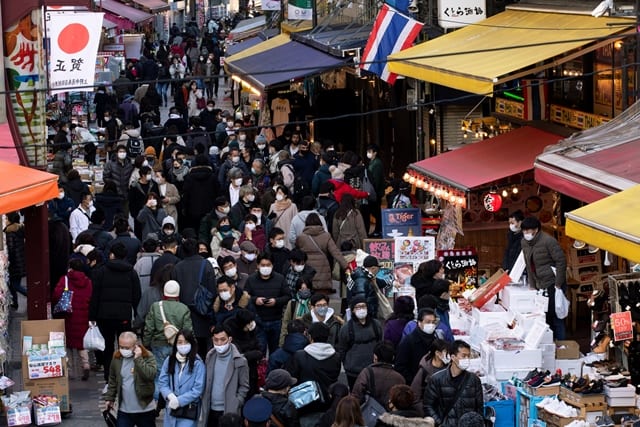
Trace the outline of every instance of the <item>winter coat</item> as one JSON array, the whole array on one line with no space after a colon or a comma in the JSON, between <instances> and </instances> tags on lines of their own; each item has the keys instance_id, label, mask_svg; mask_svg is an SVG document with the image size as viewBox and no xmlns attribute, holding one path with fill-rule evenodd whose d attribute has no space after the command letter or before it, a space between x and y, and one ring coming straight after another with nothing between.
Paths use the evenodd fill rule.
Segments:
<instances>
[{"instance_id":1,"label":"winter coat","mask_svg":"<svg viewBox=\"0 0 640 427\"><path fill-rule=\"evenodd\" d=\"M178 224L178 211L176 205L180 202L181 198L176 186L170 183L166 183L158 186L160 191L159 195L162 200L167 199L167 202L163 202L163 208L168 216L171 216L174 220L175 224Z\"/></svg>"},{"instance_id":2,"label":"winter coat","mask_svg":"<svg viewBox=\"0 0 640 427\"><path fill-rule=\"evenodd\" d=\"M331 179L331 174L329 170L330 165L326 164L322 164L315 173L312 179L312 192L315 198L318 196L320 187L323 183Z\"/></svg>"},{"instance_id":3,"label":"winter coat","mask_svg":"<svg viewBox=\"0 0 640 427\"><path fill-rule=\"evenodd\" d=\"M224 413L234 413L239 414L242 407L246 399L249 388L249 374L247 360L240 353L233 343L231 344L232 360L228 366L224 382L225 383L224 392L225 397L224 402L225 406ZM207 353L205 365L206 365L206 383L204 392L202 395L202 402L198 426L203 427L207 426L209 411L211 403L211 390L213 383L213 377L215 370L215 362L218 356L216 351L213 349Z\"/></svg>"},{"instance_id":4,"label":"winter coat","mask_svg":"<svg viewBox=\"0 0 640 427\"><path fill-rule=\"evenodd\" d=\"M316 209L312 210L299 211L297 215L293 217L291 224L291 228L289 229L288 238L291 244L295 245L298 236L302 234L305 227L305 223L307 218L309 214L314 213L318 215L321 221L324 231L330 232L331 230L327 229L327 224L325 219Z\"/></svg>"},{"instance_id":5,"label":"winter coat","mask_svg":"<svg viewBox=\"0 0 640 427\"><path fill-rule=\"evenodd\" d=\"M26 275L25 239L24 225L15 223L5 226L4 231L6 238L9 264L8 268L9 276L12 278L20 278Z\"/></svg>"},{"instance_id":6,"label":"winter coat","mask_svg":"<svg viewBox=\"0 0 640 427\"><path fill-rule=\"evenodd\" d=\"M280 273L273 272L268 279L263 279L258 272L249 276L245 286L245 290L251 297L251 301L257 313L263 321L270 321L281 320L284 308L290 298L290 294L285 282L284 278ZM263 305L257 305L256 301L258 297L271 298L275 298L276 302L274 306L270 307Z\"/></svg>"},{"instance_id":7,"label":"winter coat","mask_svg":"<svg viewBox=\"0 0 640 427\"><path fill-rule=\"evenodd\" d=\"M164 360L158 380L158 385L159 393L166 399L168 395L172 393L178 398L179 406L185 406L191 403L199 403L205 387L206 375L206 371L205 364L199 356L197 356L191 371L187 361L182 369L180 365L176 360L173 373L169 373L169 356ZM171 416L171 411L165 409L165 413L163 427L193 427L197 425L197 420L193 420L178 418Z\"/></svg>"},{"instance_id":8,"label":"winter coat","mask_svg":"<svg viewBox=\"0 0 640 427\"><path fill-rule=\"evenodd\" d=\"M108 254L111 248L114 244L119 242L125 245L127 252L126 261L133 266L137 260L137 256L141 249L141 245L140 240L133 236L128 232L124 232L122 233L118 233L114 239L110 241L104 253Z\"/></svg>"},{"instance_id":9,"label":"winter coat","mask_svg":"<svg viewBox=\"0 0 640 427\"><path fill-rule=\"evenodd\" d=\"M408 410L403 411L393 411L382 414L378 419L376 427L436 427L433 419L429 417L421 418L416 411Z\"/></svg>"},{"instance_id":10,"label":"winter coat","mask_svg":"<svg viewBox=\"0 0 640 427\"><path fill-rule=\"evenodd\" d=\"M298 212L297 206L289 199L285 199L281 201L275 201L271 206L269 210L269 216L272 220L273 227L278 227L285 231L286 234L291 227L291 223L293 218ZM285 238L285 247L292 250L293 246L289 240ZM270 215L275 213L275 216Z\"/></svg>"},{"instance_id":11,"label":"winter coat","mask_svg":"<svg viewBox=\"0 0 640 427\"><path fill-rule=\"evenodd\" d=\"M333 222L335 213L340 205L337 202L333 197L329 196L318 196L317 201L317 206L316 210L319 212L323 212L322 216L326 219L328 230L333 230Z\"/></svg>"},{"instance_id":12,"label":"winter coat","mask_svg":"<svg viewBox=\"0 0 640 427\"><path fill-rule=\"evenodd\" d=\"M269 254L273 261L274 271L284 275L286 274L286 271L290 265L289 261L290 257L290 250L285 247L281 248L276 248L268 244L264 251Z\"/></svg>"},{"instance_id":13,"label":"winter coat","mask_svg":"<svg viewBox=\"0 0 640 427\"><path fill-rule=\"evenodd\" d=\"M292 356L298 351L304 349L309 343L307 339L303 333L296 332L288 334L285 336L283 344L268 358L268 370L271 371L275 369L286 369Z\"/></svg>"},{"instance_id":14,"label":"winter coat","mask_svg":"<svg viewBox=\"0 0 640 427\"><path fill-rule=\"evenodd\" d=\"M250 276L256 272L258 268L257 260L249 261L242 256L242 254L236 259L237 269L238 273L245 274L248 276Z\"/></svg>"},{"instance_id":15,"label":"winter coat","mask_svg":"<svg viewBox=\"0 0 640 427\"><path fill-rule=\"evenodd\" d=\"M402 334L405 327L409 320L404 318L400 318L398 319L393 319L387 320L384 324L384 329L383 336L385 341L390 341L394 346L398 346L403 336Z\"/></svg>"},{"instance_id":16,"label":"winter coat","mask_svg":"<svg viewBox=\"0 0 640 427\"><path fill-rule=\"evenodd\" d=\"M123 206L124 198L123 194L117 193L104 192L95 194L95 200L94 205L97 209L101 209L105 214L105 222L103 226L104 230L111 230L113 227L113 220L116 215L123 213Z\"/></svg>"},{"instance_id":17,"label":"winter coat","mask_svg":"<svg viewBox=\"0 0 640 427\"><path fill-rule=\"evenodd\" d=\"M152 209L145 205L139 212L136 218L143 226L142 231L142 241L146 240L148 238L149 234L153 233L157 236L161 228L162 222L167 215L167 214L163 208Z\"/></svg>"},{"instance_id":18,"label":"winter coat","mask_svg":"<svg viewBox=\"0 0 640 427\"><path fill-rule=\"evenodd\" d=\"M300 423L298 419L297 410L293 404L289 400L287 395L274 393L267 391L262 391L261 396L270 401L272 405L272 415L285 426L290 427L300 427ZM272 423L275 427L275 423Z\"/></svg>"},{"instance_id":19,"label":"winter coat","mask_svg":"<svg viewBox=\"0 0 640 427\"><path fill-rule=\"evenodd\" d=\"M94 238L96 245L97 249L104 254L105 258L108 258L108 254L105 254L105 250L113 238L113 236L108 232L104 230L102 225L96 224L90 224L87 230L83 231L79 236L86 234L90 235ZM79 241L80 237L77 238Z\"/></svg>"},{"instance_id":20,"label":"winter coat","mask_svg":"<svg viewBox=\"0 0 640 427\"><path fill-rule=\"evenodd\" d=\"M139 403L143 408L149 405L153 399L155 387L155 380L157 369L156 359L152 353L143 346L139 344L142 352L140 357L134 359L134 382L135 392ZM123 357L118 349L114 354L110 365L107 391L103 396L105 401L110 402L115 402L117 397L120 404L122 397L122 379L121 372L123 361Z\"/></svg>"},{"instance_id":21,"label":"winter coat","mask_svg":"<svg viewBox=\"0 0 640 427\"><path fill-rule=\"evenodd\" d=\"M397 350L395 362L396 370L403 375L407 384L411 383L417 372L420 361L431 349L433 342L436 338L436 334L427 334L417 327L413 332L401 340Z\"/></svg>"},{"instance_id":22,"label":"winter coat","mask_svg":"<svg viewBox=\"0 0 640 427\"><path fill-rule=\"evenodd\" d=\"M377 318L378 308L378 298L375 289L372 287L377 285L375 278L370 278L367 270L362 267L359 267L351 273L351 279L353 282L353 286L348 290L347 301L349 301L355 296L359 295L363 296L366 300L369 312L373 318Z\"/></svg>"},{"instance_id":23,"label":"winter coat","mask_svg":"<svg viewBox=\"0 0 640 427\"><path fill-rule=\"evenodd\" d=\"M328 180L333 184L335 188L333 194L334 197L337 202L340 203L344 194L350 194L356 199L364 199L368 198L368 193L364 191L358 190L352 187L343 180L333 179Z\"/></svg>"},{"instance_id":24,"label":"winter coat","mask_svg":"<svg viewBox=\"0 0 640 427\"><path fill-rule=\"evenodd\" d=\"M83 182L80 178L77 178L72 180L68 180L63 186L65 190L65 194L71 198L76 206L80 205L81 199L81 195L84 193L89 193L89 188L87 184Z\"/></svg>"},{"instance_id":25,"label":"winter coat","mask_svg":"<svg viewBox=\"0 0 640 427\"><path fill-rule=\"evenodd\" d=\"M325 325L329 327L329 336L328 343L332 345L335 349L337 345L339 333L344 321L339 315L335 313L333 308L329 307L327 314L324 321ZM312 309L309 313L303 315L301 319L305 325L306 329L308 330L312 323L319 321Z\"/></svg>"},{"instance_id":26,"label":"winter coat","mask_svg":"<svg viewBox=\"0 0 640 427\"><path fill-rule=\"evenodd\" d=\"M216 229L212 230L212 235L210 243L210 247L212 252L212 256L216 259L219 255L220 251L220 245L223 239L229 235L233 237L237 241L241 236L240 232L232 229L228 232L224 234Z\"/></svg>"},{"instance_id":27,"label":"winter coat","mask_svg":"<svg viewBox=\"0 0 640 427\"><path fill-rule=\"evenodd\" d=\"M358 320L352 319L345 323L340 330L338 341L338 345L336 349L340 354L343 362L345 371L347 375L355 377L365 368L371 364L374 348L382 339L382 329L378 321L369 314L364 325Z\"/></svg>"},{"instance_id":28,"label":"winter coat","mask_svg":"<svg viewBox=\"0 0 640 427\"><path fill-rule=\"evenodd\" d=\"M307 381L316 381L325 397L329 396L329 387L338 380L341 368L341 362L339 353L329 344L325 343L313 343L308 345L302 350L297 351L293 356L290 364L287 369L292 376L297 379L297 385ZM328 406L328 401L318 407L324 411Z\"/></svg>"},{"instance_id":29,"label":"winter coat","mask_svg":"<svg viewBox=\"0 0 640 427\"><path fill-rule=\"evenodd\" d=\"M515 263L522 249L522 241L523 235L521 231L515 233L510 230L507 233L507 246L504 255L502 264L502 268L506 271L510 271Z\"/></svg>"},{"instance_id":30,"label":"winter coat","mask_svg":"<svg viewBox=\"0 0 640 427\"><path fill-rule=\"evenodd\" d=\"M160 308L160 303L162 303L162 308L165 315L166 321L173 325L179 330L193 330L190 311L186 305L178 301L168 300L162 300L152 304L145 320L143 339L143 344L148 347L155 348L166 346L170 346L164 334L164 324Z\"/></svg>"},{"instance_id":31,"label":"winter coat","mask_svg":"<svg viewBox=\"0 0 640 427\"><path fill-rule=\"evenodd\" d=\"M67 226L69 225L69 218L71 213L76 207L74 201L70 197L66 196L62 199L55 198L49 201L47 205L47 209L51 214L52 218L56 217L64 221Z\"/></svg>"},{"instance_id":32,"label":"winter coat","mask_svg":"<svg viewBox=\"0 0 640 427\"><path fill-rule=\"evenodd\" d=\"M214 321L214 325L223 325L226 319L234 316L241 309L248 309L252 311L256 311L251 305L250 296L247 292L242 290L240 287L236 286L235 291L234 299L232 303L232 309L227 309L223 300L217 295L213 303Z\"/></svg>"},{"instance_id":33,"label":"winter coat","mask_svg":"<svg viewBox=\"0 0 640 427\"><path fill-rule=\"evenodd\" d=\"M141 297L140 282L137 274L133 269L132 265L124 260L114 259L106 262L106 264L95 271L93 277L93 289L91 301L89 319L92 320L103 319L129 321L132 319L132 314L136 310Z\"/></svg>"},{"instance_id":34,"label":"winter coat","mask_svg":"<svg viewBox=\"0 0 640 427\"><path fill-rule=\"evenodd\" d=\"M430 379L435 373L447 368L449 365L444 365L440 368L433 366L431 355L427 355L421 359L418 370L410 386L416 397L420 402L421 407L422 405L422 401L426 385Z\"/></svg>"},{"instance_id":35,"label":"winter coat","mask_svg":"<svg viewBox=\"0 0 640 427\"><path fill-rule=\"evenodd\" d=\"M262 253L267 243L267 234L264 227L262 225L258 225L251 233L251 239L248 239L246 233L244 229L244 222L243 222L240 229L242 233L238 241L239 244L241 244L245 241L251 241L257 248L260 253Z\"/></svg>"},{"instance_id":36,"label":"winter coat","mask_svg":"<svg viewBox=\"0 0 640 427\"><path fill-rule=\"evenodd\" d=\"M317 270L313 280L314 289L332 289L332 269L327 257L331 256L335 262L339 264L341 269L346 269L348 265L329 233L323 230L322 226L316 225L305 227L302 235L297 238L296 245L299 249L308 255L307 263Z\"/></svg>"},{"instance_id":37,"label":"winter coat","mask_svg":"<svg viewBox=\"0 0 640 427\"><path fill-rule=\"evenodd\" d=\"M296 175L302 178L308 186L310 186L315 172L318 167L318 162L313 154L308 150L304 155L299 151L293 158L293 162Z\"/></svg>"},{"instance_id":38,"label":"winter coat","mask_svg":"<svg viewBox=\"0 0 640 427\"><path fill-rule=\"evenodd\" d=\"M65 287L65 277L68 278L68 290L73 291L72 304L72 313L65 316L65 332L67 347L77 349L84 349L83 339L86 332L89 319L89 310L93 287L90 279L81 271L70 270L67 275L62 277L58 282L52 296L52 300L57 303L62 295Z\"/></svg>"},{"instance_id":39,"label":"winter coat","mask_svg":"<svg viewBox=\"0 0 640 427\"><path fill-rule=\"evenodd\" d=\"M377 157L372 160L367 167L368 176L376 191L377 201L380 202L384 195L385 186L384 177L384 169L382 160Z\"/></svg>"},{"instance_id":40,"label":"winter coat","mask_svg":"<svg viewBox=\"0 0 640 427\"><path fill-rule=\"evenodd\" d=\"M143 329L146 317L150 309L152 304L156 302L161 300L163 296L163 290L157 286L149 287L147 290L143 292L139 303L137 308L137 312L132 327L134 330Z\"/></svg>"},{"instance_id":41,"label":"winter coat","mask_svg":"<svg viewBox=\"0 0 640 427\"><path fill-rule=\"evenodd\" d=\"M296 311L300 309L304 311L303 315L309 313L309 299L301 301L297 296L288 301L284 313L282 317L281 328L279 341L279 345L281 348L283 344L288 333L287 329L290 322L295 319L300 318L295 316Z\"/></svg>"},{"instance_id":42,"label":"winter coat","mask_svg":"<svg viewBox=\"0 0 640 427\"><path fill-rule=\"evenodd\" d=\"M196 166L190 169L189 174L185 177L183 189L183 207L189 217L194 218L200 218L211 211L213 208L214 201L217 195L217 181L213 169L209 166Z\"/></svg>"},{"instance_id":43,"label":"winter coat","mask_svg":"<svg viewBox=\"0 0 640 427\"><path fill-rule=\"evenodd\" d=\"M176 255L169 251L165 251L159 258L154 261L152 268L150 273L152 278L156 273L156 272L160 270L167 265L173 265L177 264L180 260Z\"/></svg>"},{"instance_id":44,"label":"winter coat","mask_svg":"<svg viewBox=\"0 0 640 427\"><path fill-rule=\"evenodd\" d=\"M210 338L210 328L212 321L211 317L201 315L192 308L193 303L196 290L200 284L204 286L214 294L217 292L216 285L215 272L211 264L199 255L193 255L177 263L172 274L172 278L180 283L180 302L191 308L191 319L193 324L194 336L201 338ZM201 284L199 273L202 265L204 265Z\"/></svg>"},{"instance_id":45,"label":"winter coat","mask_svg":"<svg viewBox=\"0 0 640 427\"><path fill-rule=\"evenodd\" d=\"M410 280L410 284L415 288L415 295L416 301L419 301L421 297L430 294L430 290L433 285L435 279L433 277L429 278L425 278L420 272L413 274Z\"/></svg>"},{"instance_id":46,"label":"winter coat","mask_svg":"<svg viewBox=\"0 0 640 427\"><path fill-rule=\"evenodd\" d=\"M393 365L385 363L374 363L361 371L357 377L352 390L352 395L357 398L363 403L367 394L370 395L377 401L386 408L389 400L389 391L391 387L397 384L405 384L403 377L398 372L394 370ZM373 376L373 381L371 382L370 377L371 373ZM373 390L369 389L372 382L373 384Z\"/></svg>"},{"instance_id":47,"label":"winter coat","mask_svg":"<svg viewBox=\"0 0 640 427\"><path fill-rule=\"evenodd\" d=\"M162 255L156 252L142 252L139 256L134 266L134 269L137 273L140 280L141 288L141 294L144 294L149 287L151 279L151 271L153 263Z\"/></svg>"},{"instance_id":48,"label":"winter coat","mask_svg":"<svg viewBox=\"0 0 640 427\"><path fill-rule=\"evenodd\" d=\"M545 289L554 285L559 288L563 286L566 282L566 258L564 253L558 242L551 236L545 233L540 230L531 241L527 241L523 238L521 242L523 252L525 260L529 287L536 289ZM555 273L551 268L555 266Z\"/></svg>"},{"instance_id":49,"label":"winter coat","mask_svg":"<svg viewBox=\"0 0 640 427\"><path fill-rule=\"evenodd\" d=\"M123 160L116 159L107 162L104 167L103 174L103 181L111 180L115 182L119 194L123 196L127 196L129 187L129 180L134 168L134 165L128 157Z\"/></svg>"},{"instance_id":50,"label":"winter coat","mask_svg":"<svg viewBox=\"0 0 640 427\"><path fill-rule=\"evenodd\" d=\"M158 189L157 184L153 181L148 182L147 184L143 184L137 181L130 187L128 196L129 200L129 205L130 213L132 217L137 219L137 217L140 212L146 205L149 193L153 192L158 194Z\"/></svg>"},{"instance_id":51,"label":"winter coat","mask_svg":"<svg viewBox=\"0 0 640 427\"><path fill-rule=\"evenodd\" d=\"M68 227L62 220L51 220L48 221L49 247L49 267L50 279L52 286L68 271L68 262L72 247L71 238Z\"/></svg>"},{"instance_id":52,"label":"winter coat","mask_svg":"<svg viewBox=\"0 0 640 427\"><path fill-rule=\"evenodd\" d=\"M456 395L456 390L451 373L451 368L437 372L433 375L425 390L424 401L424 412L426 416L432 417L437 425L444 427L453 427L458 426L458 420L466 412L473 411L483 414L483 392L481 383L479 379L475 374L465 371L460 375L464 375L468 378L466 384L461 390L460 394L457 400L453 402ZM448 414L443 414L447 407L452 407ZM462 377L460 381L465 381ZM460 387L464 385L460 382Z\"/></svg>"},{"instance_id":53,"label":"winter coat","mask_svg":"<svg viewBox=\"0 0 640 427\"><path fill-rule=\"evenodd\" d=\"M346 241L353 241L355 249L363 249L363 240L367 238L367 233L362 215L358 209L351 209L344 218L338 218L334 217L332 224L332 235L337 247L341 247L342 243Z\"/></svg>"}]
</instances>

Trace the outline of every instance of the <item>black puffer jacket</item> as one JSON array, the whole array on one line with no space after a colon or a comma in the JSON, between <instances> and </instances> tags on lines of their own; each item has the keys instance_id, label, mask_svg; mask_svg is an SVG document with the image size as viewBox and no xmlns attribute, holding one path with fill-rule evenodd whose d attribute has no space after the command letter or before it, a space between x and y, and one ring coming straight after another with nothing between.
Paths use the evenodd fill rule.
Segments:
<instances>
[{"instance_id":1,"label":"black puffer jacket","mask_svg":"<svg viewBox=\"0 0 640 427\"><path fill-rule=\"evenodd\" d=\"M139 278L132 265L124 260L115 259L107 261L105 265L96 270L93 276L93 289L90 307L89 320L103 319L122 320L131 320L132 316L132 310L136 310L141 297L141 290Z\"/></svg>"},{"instance_id":2,"label":"black puffer jacket","mask_svg":"<svg viewBox=\"0 0 640 427\"><path fill-rule=\"evenodd\" d=\"M272 415L276 417L284 426L293 427L299 427L300 425L297 414L297 411L295 407L288 399L287 395L278 394L265 391L260 394L272 403Z\"/></svg>"},{"instance_id":3,"label":"black puffer jacket","mask_svg":"<svg viewBox=\"0 0 640 427\"><path fill-rule=\"evenodd\" d=\"M129 181L134 168L133 164L129 158L125 158L124 160L114 160L108 161L105 165L103 173L103 181L111 180L115 182L119 194L125 196L128 194Z\"/></svg>"},{"instance_id":4,"label":"black puffer jacket","mask_svg":"<svg viewBox=\"0 0 640 427\"><path fill-rule=\"evenodd\" d=\"M14 223L5 227L4 232L6 236L9 262L8 272L11 278L25 277L26 273L25 242L25 234L23 225Z\"/></svg>"},{"instance_id":5,"label":"black puffer jacket","mask_svg":"<svg viewBox=\"0 0 640 427\"><path fill-rule=\"evenodd\" d=\"M483 395L481 382L476 375L465 371L461 374L467 377L458 378L454 379L451 374L451 368L434 373L425 389L424 402L424 411L425 415L433 418L436 424L442 427L453 427L458 426L458 420L466 412L473 411L483 414ZM462 389L457 400L453 402L457 393L457 388L455 384L455 380L459 380L459 385ZM451 408L447 417L444 413L448 408Z\"/></svg>"},{"instance_id":6,"label":"black puffer jacket","mask_svg":"<svg viewBox=\"0 0 640 427\"><path fill-rule=\"evenodd\" d=\"M395 362L396 370L403 375L407 384L410 385L418 370L420 361L431 349L433 342L436 337L435 333L429 335L416 327L411 333L402 339L397 349L397 354Z\"/></svg>"},{"instance_id":7,"label":"black puffer jacket","mask_svg":"<svg viewBox=\"0 0 640 427\"><path fill-rule=\"evenodd\" d=\"M502 268L505 270L511 270L517 259L521 251L522 247L521 243L523 235L521 231L515 233L510 230L507 233L507 247L503 259Z\"/></svg>"},{"instance_id":8,"label":"black puffer jacket","mask_svg":"<svg viewBox=\"0 0 640 427\"><path fill-rule=\"evenodd\" d=\"M562 249L556 239L540 230L530 242L522 239L521 243L526 265L529 287L539 289L545 289L551 286L562 287L566 282L566 258ZM555 274L554 272L551 267L555 267ZM531 267L535 266L535 270Z\"/></svg>"},{"instance_id":9,"label":"black puffer jacket","mask_svg":"<svg viewBox=\"0 0 640 427\"><path fill-rule=\"evenodd\" d=\"M195 218L201 218L205 215L213 210L213 203L218 194L218 189L217 180L213 170L210 166L193 166L184 180L182 200L184 208L189 216Z\"/></svg>"},{"instance_id":10,"label":"black puffer jacket","mask_svg":"<svg viewBox=\"0 0 640 427\"><path fill-rule=\"evenodd\" d=\"M280 320L283 314L283 310L290 298L290 294L283 276L279 273L273 272L268 279L263 279L258 272L249 276L245 285L245 291L250 294L252 303L256 308L257 313L263 321L269 321ZM265 305L258 305L256 301L258 297L273 298L277 301L274 306L268 307Z\"/></svg>"}]
</instances>

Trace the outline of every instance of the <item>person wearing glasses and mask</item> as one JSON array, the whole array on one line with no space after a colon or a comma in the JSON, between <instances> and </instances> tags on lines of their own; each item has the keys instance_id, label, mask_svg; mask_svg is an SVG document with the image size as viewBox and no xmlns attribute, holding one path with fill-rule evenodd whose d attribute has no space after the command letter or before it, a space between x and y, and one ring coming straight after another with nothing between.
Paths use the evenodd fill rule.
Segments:
<instances>
[{"instance_id":1,"label":"person wearing glasses and mask","mask_svg":"<svg viewBox=\"0 0 640 427\"><path fill-rule=\"evenodd\" d=\"M313 323L322 323L329 327L329 337L327 342L335 348L337 344L339 331L344 323L344 319L337 314L333 308L329 306L330 297L324 294L318 293L312 295L309 301L310 311L301 318L305 325L307 330L310 328Z\"/></svg>"}]
</instances>

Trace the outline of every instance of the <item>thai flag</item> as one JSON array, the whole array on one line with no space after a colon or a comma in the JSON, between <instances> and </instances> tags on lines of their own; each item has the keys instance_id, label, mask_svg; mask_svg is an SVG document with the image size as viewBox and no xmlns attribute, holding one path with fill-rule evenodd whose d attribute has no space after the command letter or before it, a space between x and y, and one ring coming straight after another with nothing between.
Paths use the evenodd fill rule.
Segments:
<instances>
[{"instance_id":1,"label":"thai flag","mask_svg":"<svg viewBox=\"0 0 640 427\"><path fill-rule=\"evenodd\" d=\"M410 47L418 35L423 25L423 24L409 17L402 14L387 4L383 4L374 24L373 29L361 58L361 68L376 74L383 80L391 84L395 82L397 75L390 72L387 63L387 56Z\"/></svg>"}]
</instances>

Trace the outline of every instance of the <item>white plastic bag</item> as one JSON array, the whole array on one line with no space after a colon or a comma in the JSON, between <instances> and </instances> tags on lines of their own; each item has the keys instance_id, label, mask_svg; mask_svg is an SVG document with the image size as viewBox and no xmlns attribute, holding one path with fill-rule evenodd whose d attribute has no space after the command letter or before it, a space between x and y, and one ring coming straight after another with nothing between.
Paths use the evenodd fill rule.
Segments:
<instances>
[{"instance_id":1,"label":"white plastic bag","mask_svg":"<svg viewBox=\"0 0 640 427\"><path fill-rule=\"evenodd\" d=\"M555 311L557 319L564 319L568 316L570 303L561 289L555 289Z\"/></svg>"},{"instance_id":2,"label":"white plastic bag","mask_svg":"<svg viewBox=\"0 0 640 427\"><path fill-rule=\"evenodd\" d=\"M104 351L105 347L105 340L101 333L96 325L91 325L88 329L84 336L83 341L83 345L85 350L93 350Z\"/></svg>"}]
</instances>

